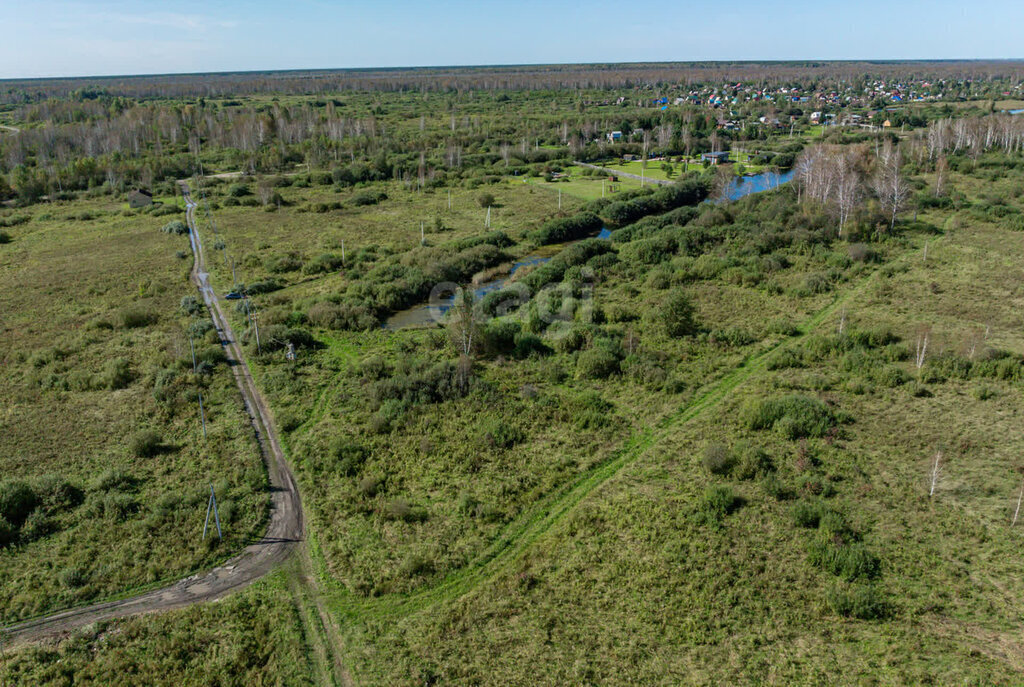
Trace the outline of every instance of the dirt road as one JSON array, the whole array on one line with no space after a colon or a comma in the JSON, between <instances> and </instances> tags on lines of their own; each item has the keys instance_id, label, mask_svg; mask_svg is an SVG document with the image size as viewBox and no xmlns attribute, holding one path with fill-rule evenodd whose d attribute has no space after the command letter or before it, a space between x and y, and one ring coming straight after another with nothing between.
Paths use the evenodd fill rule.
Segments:
<instances>
[{"instance_id":1,"label":"dirt road","mask_svg":"<svg viewBox=\"0 0 1024 687\"><path fill-rule=\"evenodd\" d=\"M187 185L183 181L181 185L187 208L187 218L194 257L191 279L195 283L210 311L213 322L222 342L267 466L270 492L270 517L266 534L225 563L207 572L183 579L167 587L128 598L75 609L20 623L3 629L7 644L18 644L47 636L65 634L76 628L102 620L168 610L220 599L260 578L289 556L304 536L303 512L298 490L277 438L266 403L255 386L243 352L223 312L206 270L205 253L194 214L196 205L191 199Z\"/></svg>"}]
</instances>

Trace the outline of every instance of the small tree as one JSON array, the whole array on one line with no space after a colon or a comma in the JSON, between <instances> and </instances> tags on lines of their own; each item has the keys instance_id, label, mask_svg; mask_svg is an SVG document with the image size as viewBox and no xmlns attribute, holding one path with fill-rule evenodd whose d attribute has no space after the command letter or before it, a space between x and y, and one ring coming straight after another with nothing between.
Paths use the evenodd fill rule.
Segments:
<instances>
[{"instance_id":1,"label":"small tree","mask_svg":"<svg viewBox=\"0 0 1024 687\"><path fill-rule=\"evenodd\" d=\"M457 383L461 392L465 393L467 389L472 370L473 355L478 344L478 336L481 325L475 305L475 297L472 287L468 286L459 290L450 313L449 334L453 346L459 355L459 361L457 369Z\"/></svg>"},{"instance_id":2,"label":"small tree","mask_svg":"<svg viewBox=\"0 0 1024 687\"><path fill-rule=\"evenodd\" d=\"M675 338L686 336L696 332L697 327L694 315L694 307L685 293L680 290L675 290L668 298L661 313L661 319L669 336Z\"/></svg>"},{"instance_id":3,"label":"small tree","mask_svg":"<svg viewBox=\"0 0 1024 687\"><path fill-rule=\"evenodd\" d=\"M487 208L493 206L495 202L495 197L492 193L486 192L480 194L477 199L478 204L482 208Z\"/></svg>"}]
</instances>

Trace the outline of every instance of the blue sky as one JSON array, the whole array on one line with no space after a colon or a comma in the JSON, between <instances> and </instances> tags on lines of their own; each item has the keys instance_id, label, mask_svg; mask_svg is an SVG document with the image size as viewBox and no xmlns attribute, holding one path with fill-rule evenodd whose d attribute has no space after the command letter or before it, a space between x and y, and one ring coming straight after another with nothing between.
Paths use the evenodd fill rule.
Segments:
<instances>
[{"instance_id":1,"label":"blue sky","mask_svg":"<svg viewBox=\"0 0 1024 687\"><path fill-rule=\"evenodd\" d=\"M0 0L0 78L279 69L472 64L766 59L1024 58L1024 0L788 0L745 0L645 3L618 1L564 2L560 0L449 0L445 2L394 0L329 2L322 0L223 0L155 2Z\"/></svg>"}]
</instances>

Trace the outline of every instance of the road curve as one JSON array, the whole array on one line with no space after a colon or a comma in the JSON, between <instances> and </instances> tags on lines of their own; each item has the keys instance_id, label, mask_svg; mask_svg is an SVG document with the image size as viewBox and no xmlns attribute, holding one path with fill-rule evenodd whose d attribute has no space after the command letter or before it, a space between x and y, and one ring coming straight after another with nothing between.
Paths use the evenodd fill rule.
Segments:
<instances>
[{"instance_id":1,"label":"road curve","mask_svg":"<svg viewBox=\"0 0 1024 687\"><path fill-rule=\"evenodd\" d=\"M186 215L194 257L191 277L209 309L213 322L222 342L267 467L270 493L269 522L266 533L225 563L207 572L185 578L169 586L132 597L69 610L2 628L5 642L10 645L33 641L48 636L65 634L75 629L98 621L168 610L220 599L260 578L288 557L304 536L303 513L298 489L278 440L267 405L255 385L241 348L222 310L206 270L205 254L195 219L196 204L191 199L186 182L180 182L187 209Z\"/></svg>"}]
</instances>

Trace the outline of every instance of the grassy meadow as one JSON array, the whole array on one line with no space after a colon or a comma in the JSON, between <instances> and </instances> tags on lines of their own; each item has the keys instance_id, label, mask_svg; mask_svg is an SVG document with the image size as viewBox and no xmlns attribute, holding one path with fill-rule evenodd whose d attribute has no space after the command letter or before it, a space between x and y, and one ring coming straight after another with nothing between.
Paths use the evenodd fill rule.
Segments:
<instances>
[{"instance_id":1,"label":"grassy meadow","mask_svg":"<svg viewBox=\"0 0 1024 687\"><path fill-rule=\"evenodd\" d=\"M239 549L265 522L265 472L237 391L216 339L207 333L187 278L191 258L186 235L162 233L161 227L184 216L174 213L159 217L127 210L125 205L103 199L50 204L4 214L17 219L8 243L0 246L0 399L0 496L4 501L4 548L0 549L0 616L6 622L109 597L178 577L221 560ZM210 483L217 489L226 539L200 539ZM207 415L208 438L203 441L197 401L201 391ZM193 328L199 373L193 375L188 328Z\"/></svg>"},{"instance_id":2,"label":"grassy meadow","mask_svg":"<svg viewBox=\"0 0 1024 687\"><path fill-rule=\"evenodd\" d=\"M877 141L862 131L826 132L826 142L862 144L846 161L863 192L840 234L837 207L791 185L729 203L704 202L722 168L669 174L652 161L646 175L679 182L669 187L622 178L615 193L602 194L602 177L569 163L607 152L600 133L628 113L604 92L539 91L510 97L407 91L316 101L297 96L210 99L208 136L224 140L265 117L284 131L278 145L252 150L204 146L206 171L275 164L274 172L191 181L212 282L218 293L245 290L247 300L223 300L301 488L309 554L223 601L156 616L105 623L0 656L0 684L524 685L675 684L1019 684L1024 657L1020 640L1024 565L1016 555L1024 523L1013 524L1024 477L1023 398L1024 163L994 150L949 152L942 194L921 130L904 132L906 199L894 227L869 183L882 170ZM188 276L192 254L166 177L155 209L132 211L117 194L79 188L77 198L0 208L0 624L163 584L220 561L262 532L267 506L265 471L235 384ZM425 302L435 284L479 285L504 282L441 321L388 330L388 318ZM776 136L733 172L792 166L807 139ZM226 538L199 540L210 483L216 488ZM340 112L338 138L303 139L285 124L324 121ZM711 134L714 118L702 122L677 133ZM253 106L252 118L229 122L232 109ZM206 408L207 438L197 417L200 391ZM638 175L639 161L615 167Z\"/></svg>"}]
</instances>

